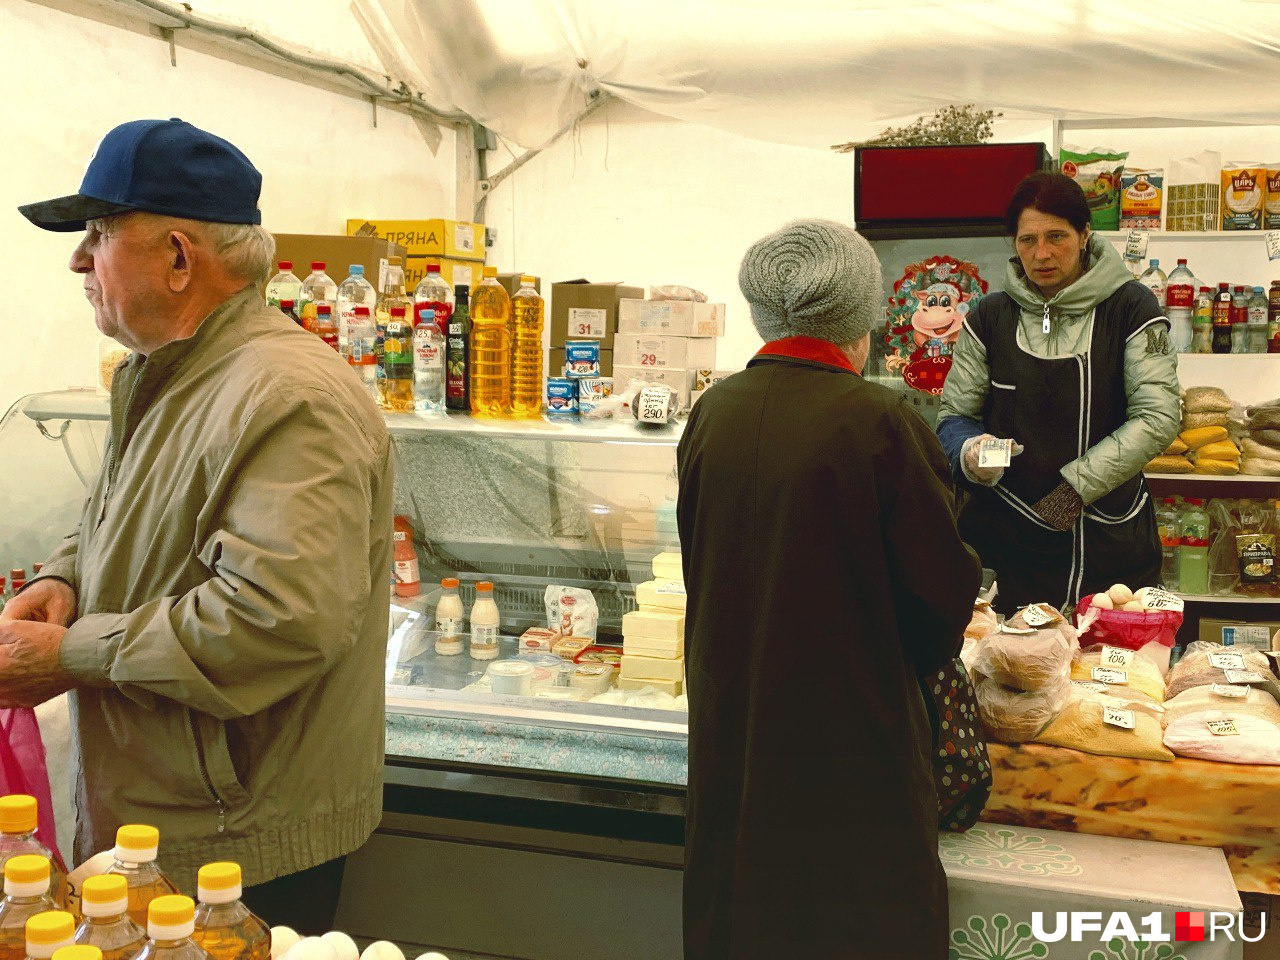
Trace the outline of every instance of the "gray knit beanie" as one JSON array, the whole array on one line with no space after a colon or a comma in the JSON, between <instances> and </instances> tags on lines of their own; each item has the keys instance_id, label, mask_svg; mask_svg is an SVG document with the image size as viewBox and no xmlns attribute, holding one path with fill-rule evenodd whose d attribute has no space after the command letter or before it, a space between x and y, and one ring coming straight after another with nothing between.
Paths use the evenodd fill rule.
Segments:
<instances>
[{"instance_id":1,"label":"gray knit beanie","mask_svg":"<svg viewBox=\"0 0 1280 960\"><path fill-rule=\"evenodd\" d=\"M799 220L755 242L746 254L739 270L739 286L750 306L752 320L760 336L767 342L797 336L807 336L843 345L858 341L886 316L880 262L867 241L850 227L828 220Z\"/></svg>"}]
</instances>

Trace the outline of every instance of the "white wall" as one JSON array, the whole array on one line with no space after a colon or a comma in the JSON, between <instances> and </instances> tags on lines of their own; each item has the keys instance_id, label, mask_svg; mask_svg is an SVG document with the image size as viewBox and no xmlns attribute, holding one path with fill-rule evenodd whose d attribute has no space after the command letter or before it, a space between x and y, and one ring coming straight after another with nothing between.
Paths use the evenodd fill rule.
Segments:
<instances>
[{"instance_id":1,"label":"white wall","mask_svg":"<svg viewBox=\"0 0 1280 960\"><path fill-rule=\"evenodd\" d=\"M7 132L0 158L0 260L9 278L10 295L0 303L0 412L24 393L93 383L98 339L80 281L65 268L77 236L47 233L30 226L15 209L18 204L76 192L90 152L109 128L128 119L177 116L225 137L240 146L264 175L262 205L264 226L282 232L344 233L347 216L451 216L454 204L454 146L450 130L434 157L410 117L382 108L374 129L370 104L178 46L176 69L170 65L168 44L125 27L110 26L31 2L0 3L0 37L4 38L0 85L10 93L0 103L0 128Z\"/></svg>"}]
</instances>

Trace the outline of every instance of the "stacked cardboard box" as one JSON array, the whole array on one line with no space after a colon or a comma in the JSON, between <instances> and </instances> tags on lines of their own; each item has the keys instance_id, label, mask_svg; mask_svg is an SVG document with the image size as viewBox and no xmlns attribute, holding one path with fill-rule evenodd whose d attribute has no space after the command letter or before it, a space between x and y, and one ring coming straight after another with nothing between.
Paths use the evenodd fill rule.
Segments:
<instances>
[{"instance_id":1,"label":"stacked cardboard box","mask_svg":"<svg viewBox=\"0 0 1280 960\"><path fill-rule=\"evenodd\" d=\"M615 343L614 364L615 388L621 391L633 379L666 384L676 391L685 407L690 406L699 371L715 371L716 339L724 335L725 305L684 301L658 301L638 299L623 299L619 304L618 332Z\"/></svg>"},{"instance_id":2,"label":"stacked cardboard box","mask_svg":"<svg viewBox=\"0 0 1280 960\"><path fill-rule=\"evenodd\" d=\"M293 261L295 274L304 279L309 275L311 261L323 261L326 265L326 271L339 285L345 280L352 264L363 264L366 278L380 290L390 257L406 257L406 250L397 244L381 238L364 236L285 234L274 234L276 242L276 259Z\"/></svg>"},{"instance_id":3,"label":"stacked cardboard box","mask_svg":"<svg viewBox=\"0 0 1280 960\"><path fill-rule=\"evenodd\" d=\"M380 237L394 242L406 249L405 264L406 283L410 293L424 277L428 263L440 263L443 279L452 286L474 286L481 281L487 253L485 226L480 224L440 219L416 220L370 220L357 218L347 220L347 235Z\"/></svg>"},{"instance_id":4,"label":"stacked cardboard box","mask_svg":"<svg viewBox=\"0 0 1280 960\"><path fill-rule=\"evenodd\" d=\"M685 675L684 640L686 596L680 565L679 554L665 553L654 559L655 579L641 584L637 588L638 610L626 614L623 619L624 640L619 682L620 688L635 690L650 686L677 697L683 692Z\"/></svg>"},{"instance_id":5,"label":"stacked cardboard box","mask_svg":"<svg viewBox=\"0 0 1280 960\"><path fill-rule=\"evenodd\" d=\"M550 350L549 377L564 376L564 346L568 340L596 340L600 346L600 371L602 376L612 376L615 361L614 346L618 323L618 305L621 299L643 297L643 289L615 283L589 283L585 279L552 284L550 303Z\"/></svg>"}]
</instances>

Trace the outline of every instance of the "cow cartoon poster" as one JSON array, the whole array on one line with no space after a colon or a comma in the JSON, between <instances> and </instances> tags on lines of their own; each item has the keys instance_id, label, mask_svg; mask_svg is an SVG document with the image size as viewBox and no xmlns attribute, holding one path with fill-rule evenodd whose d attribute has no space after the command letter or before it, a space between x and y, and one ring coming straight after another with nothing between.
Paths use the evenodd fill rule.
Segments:
<instances>
[{"instance_id":1,"label":"cow cartoon poster","mask_svg":"<svg viewBox=\"0 0 1280 960\"><path fill-rule=\"evenodd\" d=\"M952 363L951 354L967 315L988 290L988 285L974 264L944 254L908 265L889 298L884 336L887 370L901 374L908 385L932 395L940 395Z\"/></svg>"}]
</instances>

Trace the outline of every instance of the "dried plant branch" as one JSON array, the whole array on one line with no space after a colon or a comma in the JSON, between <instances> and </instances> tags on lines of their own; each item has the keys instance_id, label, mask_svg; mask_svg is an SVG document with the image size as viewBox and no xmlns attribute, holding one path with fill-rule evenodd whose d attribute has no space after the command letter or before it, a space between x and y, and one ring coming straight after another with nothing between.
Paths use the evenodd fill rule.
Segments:
<instances>
[{"instance_id":1,"label":"dried plant branch","mask_svg":"<svg viewBox=\"0 0 1280 960\"><path fill-rule=\"evenodd\" d=\"M882 146L918 146L974 144L989 142L993 136L993 121L1004 114L989 110L979 110L975 104L951 105L937 111L930 117L921 116L905 127L885 129L875 138L835 145L830 149L840 153L849 153L861 147Z\"/></svg>"}]
</instances>

